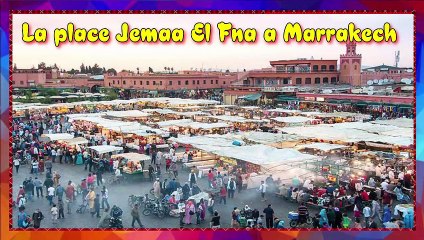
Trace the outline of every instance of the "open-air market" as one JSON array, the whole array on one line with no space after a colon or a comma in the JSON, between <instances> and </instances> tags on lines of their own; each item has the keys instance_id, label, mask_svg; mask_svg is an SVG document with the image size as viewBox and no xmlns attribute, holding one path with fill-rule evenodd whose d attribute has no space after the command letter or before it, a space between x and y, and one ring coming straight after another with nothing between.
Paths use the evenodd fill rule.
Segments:
<instances>
[{"instance_id":1,"label":"open-air market","mask_svg":"<svg viewBox=\"0 0 424 240\"><path fill-rule=\"evenodd\" d=\"M365 111L346 112L327 107L298 108L284 103L276 107L224 105L215 100L156 97L158 98L135 98L126 100L94 101L48 104L21 103L13 105L13 122L12 126L14 226L20 228L19 215L24 213L33 218L28 224L43 228L128 228L132 227L155 228L206 228L219 226L223 228L354 228L363 227L410 228L414 213L414 120L409 112L392 118L383 109L377 117Z\"/></svg>"}]
</instances>

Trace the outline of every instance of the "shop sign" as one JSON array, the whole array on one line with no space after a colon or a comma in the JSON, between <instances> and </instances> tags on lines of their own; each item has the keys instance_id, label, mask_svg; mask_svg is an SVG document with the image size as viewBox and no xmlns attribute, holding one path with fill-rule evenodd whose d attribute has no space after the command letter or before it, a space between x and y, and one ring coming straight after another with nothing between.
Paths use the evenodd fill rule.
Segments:
<instances>
[{"instance_id":1,"label":"shop sign","mask_svg":"<svg viewBox=\"0 0 424 240\"><path fill-rule=\"evenodd\" d=\"M318 97L317 96L316 101L320 102L324 102L325 100L326 99L322 97Z\"/></svg>"},{"instance_id":2,"label":"shop sign","mask_svg":"<svg viewBox=\"0 0 424 240\"><path fill-rule=\"evenodd\" d=\"M305 97L305 100L308 101L315 101L315 97Z\"/></svg>"}]
</instances>

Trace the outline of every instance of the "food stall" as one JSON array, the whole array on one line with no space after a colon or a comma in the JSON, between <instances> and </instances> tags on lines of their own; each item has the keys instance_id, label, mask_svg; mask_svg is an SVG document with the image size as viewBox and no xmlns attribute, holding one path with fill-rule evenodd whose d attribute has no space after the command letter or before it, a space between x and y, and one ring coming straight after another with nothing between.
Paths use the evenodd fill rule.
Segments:
<instances>
[{"instance_id":1,"label":"food stall","mask_svg":"<svg viewBox=\"0 0 424 240\"><path fill-rule=\"evenodd\" d=\"M123 175L128 179L143 179L141 180L149 179L149 173L147 168L145 162L151 160L151 157L147 155L143 154L135 153L123 153L121 154L117 154L110 156L114 160L118 160L120 166L123 166L122 170Z\"/></svg>"},{"instance_id":2,"label":"food stall","mask_svg":"<svg viewBox=\"0 0 424 240\"><path fill-rule=\"evenodd\" d=\"M109 145L100 145L96 146L91 146L87 148L90 149L90 153L92 157L93 161L94 164L97 165L100 159L108 159L114 154L116 154L124 150L122 149L124 148L115 146Z\"/></svg>"}]
</instances>

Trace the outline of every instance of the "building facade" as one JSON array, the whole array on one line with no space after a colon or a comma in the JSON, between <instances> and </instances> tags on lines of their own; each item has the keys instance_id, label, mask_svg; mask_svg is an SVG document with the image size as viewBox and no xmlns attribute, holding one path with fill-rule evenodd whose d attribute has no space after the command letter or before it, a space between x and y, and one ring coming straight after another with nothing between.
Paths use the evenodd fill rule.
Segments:
<instances>
[{"instance_id":1,"label":"building facade","mask_svg":"<svg viewBox=\"0 0 424 240\"><path fill-rule=\"evenodd\" d=\"M348 42L346 45L346 53L340 55L340 83L352 85L350 86L360 86L361 84L361 62L362 58L361 54L357 54L356 51L356 43L352 42Z\"/></svg>"},{"instance_id":2,"label":"building facade","mask_svg":"<svg viewBox=\"0 0 424 240\"><path fill-rule=\"evenodd\" d=\"M197 90L226 88L233 82L238 79L238 74L234 73L207 72L183 71L176 73L150 73L138 74L126 72L121 72L116 76L111 76L105 75L104 84L105 87L109 87L127 89L162 91L189 89Z\"/></svg>"}]
</instances>

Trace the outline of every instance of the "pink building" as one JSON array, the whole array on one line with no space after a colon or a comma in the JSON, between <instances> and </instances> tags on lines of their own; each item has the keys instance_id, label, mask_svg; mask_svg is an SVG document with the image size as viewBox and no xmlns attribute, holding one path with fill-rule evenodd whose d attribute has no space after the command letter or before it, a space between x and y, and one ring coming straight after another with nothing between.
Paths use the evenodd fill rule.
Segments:
<instances>
[{"instance_id":1,"label":"pink building","mask_svg":"<svg viewBox=\"0 0 424 240\"><path fill-rule=\"evenodd\" d=\"M382 65L369 68L363 69L361 76L362 85L367 85L367 82L371 80L383 80L385 79L390 80L394 80L395 83L399 83L401 80L406 78L409 79L414 79L414 72L412 68L402 68L391 66L386 65Z\"/></svg>"},{"instance_id":2,"label":"pink building","mask_svg":"<svg viewBox=\"0 0 424 240\"><path fill-rule=\"evenodd\" d=\"M148 73L138 74L126 72L121 72L116 76L111 76L105 75L104 84L105 87L112 87L126 89L151 90L161 91L185 89L211 89L224 88L230 85L234 81L238 79L238 74L232 73L210 72L186 71L175 73Z\"/></svg>"},{"instance_id":3,"label":"pink building","mask_svg":"<svg viewBox=\"0 0 424 240\"><path fill-rule=\"evenodd\" d=\"M35 87L40 85L44 85L46 82L46 73L44 70L40 69L18 69L13 72L11 82L13 87L27 88L31 87Z\"/></svg>"}]
</instances>

